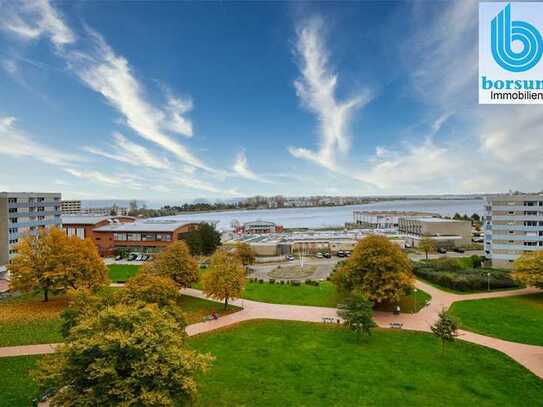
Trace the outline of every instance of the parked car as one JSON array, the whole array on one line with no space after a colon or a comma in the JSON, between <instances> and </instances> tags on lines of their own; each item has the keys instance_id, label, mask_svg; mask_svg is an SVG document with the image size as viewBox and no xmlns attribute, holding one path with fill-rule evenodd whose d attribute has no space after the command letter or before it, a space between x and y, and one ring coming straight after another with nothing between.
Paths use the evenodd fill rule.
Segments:
<instances>
[{"instance_id":1,"label":"parked car","mask_svg":"<svg viewBox=\"0 0 543 407\"><path fill-rule=\"evenodd\" d=\"M331 254L327 252L325 252L324 254L323 252L323 257L326 258L331 258Z\"/></svg>"},{"instance_id":2,"label":"parked car","mask_svg":"<svg viewBox=\"0 0 543 407\"><path fill-rule=\"evenodd\" d=\"M133 254L130 254L127 258L128 261L132 261L136 260L137 256L138 258L137 254L131 253Z\"/></svg>"},{"instance_id":3,"label":"parked car","mask_svg":"<svg viewBox=\"0 0 543 407\"><path fill-rule=\"evenodd\" d=\"M122 256L119 255L115 257L115 261L117 261L122 260Z\"/></svg>"},{"instance_id":4,"label":"parked car","mask_svg":"<svg viewBox=\"0 0 543 407\"><path fill-rule=\"evenodd\" d=\"M454 249L455 252L459 253L463 253L466 251L462 248L458 247Z\"/></svg>"},{"instance_id":5,"label":"parked car","mask_svg":"<svg viewBox=\"0 0 543 407\"><path fill-rule=\"evenodd\" d=\"M295 257L291 255L290 255L288 256L287 257L287 261L294 261L295 259Z\"/></svg>"},{"instance_id":6,"label":"parked car","mask_svg":"<svg viewBox=\"0 0 543 407\"><path fill-rule=\"evenodd\" d=\"M351 251L345 251L344 254L345 252L345 257L350 257L352 253Z\"/></svg>"},{"instance_id":7,"label":"parked car","mask_svg":"<svg viewBox=\"0 0 543 407\"><path fill-rule=\"evenodd\" d=\"M344 251L343 250L339 250L341 251L338 251L336 255L338 256L336 257L345 257L346 255Z\"/></svg>"},{"instance_id":8,"label":"parked car","mask_svg":"<svg viewBox=\"0 0 543 407\"><path fill-rule=\"evenodd\" d=\"M441 247L437 249L437 252L441 254L443 254L447 253L447 249L442 247Z\"/></svg>"},{"instance_id":9,"label":"parked car","mask_svg":"<svg viewBox=\"0 0 543 407\"><path fill-rule=\"evenodd\" d=\"M323 258L324 257L322 253L320 252L319 251L316 255L317 258Z\"/></svg>"}]
</instances>

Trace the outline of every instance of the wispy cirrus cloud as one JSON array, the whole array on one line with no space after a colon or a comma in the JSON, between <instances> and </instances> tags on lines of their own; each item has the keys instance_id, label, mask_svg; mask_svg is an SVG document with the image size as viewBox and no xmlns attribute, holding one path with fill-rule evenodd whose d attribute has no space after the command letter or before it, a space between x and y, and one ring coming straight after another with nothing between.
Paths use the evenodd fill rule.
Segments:
<instances>
[{"instance_id":1,"label":"wispy cirrus cloud","mask_svg":"<svg viewBox=\"0 0 543 407\"><path fill-rule=\"evenodd\" d=\"M234 173L238 176L242 178L259 182L266 183L274 183L265 177L259 175L254 172L249 166L248 160L245 151L241 150L238 154L235 162L233 166Z\"/></svg>"},{"instance_id":2,"label":"wispy cirrus cloud","mask_svg":"<svg viewBox=\"0 0 543 407\"><path fill-rule=\"evenodd\" d=\"M170 163L166 158L158 157L154 155L146 148L129 140L123 135L117 132L113 134L114 143L111 147L112 151L105 151L95 147L87 146L83 147L84 150L93 154L128 164L139 166L143 165L151 168L162 169L166 169L170 168Z\"/></svg>"},{"instance_id":3,"label":"wispy cirrus cloud","mask_svg":"<svg viewBox=\"0 0 543 407\"><path fill-rule=\"evenodd\" d=\"M59 165L64 165L84 160L81 156L66 153L37 142L30 136L16 126L16 118L11 116L0 117L0 154L8 156L33 158L48 164Z\"/></svg>"},{"instance_id":4,"label":"wispy cirrus cloud","mask_svg":"<svg viewBox=\"0 0 543 407\"><path fill-rule=\"evenodd\" d=\"M118 185L122 183L121 179L114 176L109 175L96 171L80 170L72 168L65 168L64 170L75 177L104 184L111 185Z\"/></svg>"},{"instance_id":5,"label":"wispy cirrus cloud","mask_svg":"<svg viewBox=\"0 0 543 407\"><path fill-rule=\"evenodd\" d=\"M178 159L192 166L209 171L214 171L185 147L169 135L167 131L192 137L192 126L191 121L182 116L192 108L192 103L169 95L167 103L165 108L157 107L146 99L142 85L136 78L128 62L124 57L117 55L98 33L88 30L93 40L94 49L91 53L77 52L66 53L66 57L72 69L87 86L104 97L107 102L120 113L124 119L125 124L140 136L160 146L175 155Z\"/></svg>"},{"instance_id":6,"label":"wispy cirrus cloud","mask_svg":"<svg viewBox=\"0 0 543 407\"><path fill-rule=\"evenodd\" d=\"M370 93L366 91L358 94L344 101L339 101L336 95L338 76L330 67L329 60L329 54L326 48L323 37L323 21L319 18L306 19L297 30L296 56L301 70L301 77L294 82L297 94L304 106L318 117L320 129L319 149L315 151L305 148L290 147L289 152L295 157L310 160L332 171L337 169L336 157L338 153L345 154L350 150L349 124L353 113L371 100Z\"/></svg>"},{"instance_id":7,"label":"wispy cirrus cloud","mask_svg":"<svg viewBox=\"0 0 543 407\"><path fill-rule=\"evenodd\" d=\"M18 1L0 0L0 29L11 33L22 39L30 40L34 40L42 36L47 36L55 46L60 47L75 42L76 38L74 34L71 30L64 22L59 14L50 4L47 0L24 0Z\"/></svg>"}]
</instances>

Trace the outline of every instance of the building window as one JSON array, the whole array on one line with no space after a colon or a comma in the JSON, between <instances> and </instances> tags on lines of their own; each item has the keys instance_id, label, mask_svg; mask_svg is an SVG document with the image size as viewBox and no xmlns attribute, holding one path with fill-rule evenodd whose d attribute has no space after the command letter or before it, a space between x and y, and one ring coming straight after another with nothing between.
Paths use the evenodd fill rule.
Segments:
<instances>
[{"instance_id":1,"label":"building window","mask_svg":"<svg viewBox=\"0 0 543 407\"><path fill-rule=\"evenodd\" d=\"M157 240L156 238L156 234L154 233L142 233L141 236L141 240L144 241L153 241Z\"/></svg>"},{"instance_id":2,"label":"building window","mask_svg":"<svg viewBox=\"0 0 543 407\"><path fill-rule=\"evenodd\" d=\"M16 218L9 218L9 221L12 223L17 223L18 219Z\"/></svg>"},{"instance_id":3,"label":"building window","mask_svg":"<svg viewBox=\"0 0 543 407\"><path fill-rule=\"evenodd\" d=\"M13 240L9 240L9 244L14 244L18 243L18 239L11 239Z\"/></svg>"},{"instance_id":4,"label":"building window","mask_svg":"<svg viewBox=\"0 0 543 407\"><path fill-rule=\"evenodd\" d=\"M127 240L130 241L141 241L141 234L139 233L128 233L127 236Z\"/></svg>"},{"instance_id":5,"label":"building window","mask_svg":"<svg viewBox=\"0 0 543 407\"><path fill-rule=\"evenodd\" d=\"M9 213L17 213L17 208L9 208Z\"/></svg>"},{"instance_id":6,"label":"building window","mask_svg":"<svg viewBox=\"0 0 543 407\"><path fill-rule=\"evenodd\" d=\"M114 240L119 241L126 241L127 239L127 237L125 233L114 233Z\"/></svg>"},{"instance_id":7,"label":"building window","mask_svg":"<svg viewBox=\"0 0 543 407\"><path fill-rule=\"evenodd\" d=\"M171 241L171 236L170 234L162 233L157 233L156 240L159 241Z\"/></svg>"},{"instance_id":8,"label":"building window","mask_svg":"<svg viewBox=\"0 0 543 407\"><path fill-rule=\"evenodd\" d=\"M17 203L17 198L8 198L8 203Z\"/></svg>"}]
</instances>

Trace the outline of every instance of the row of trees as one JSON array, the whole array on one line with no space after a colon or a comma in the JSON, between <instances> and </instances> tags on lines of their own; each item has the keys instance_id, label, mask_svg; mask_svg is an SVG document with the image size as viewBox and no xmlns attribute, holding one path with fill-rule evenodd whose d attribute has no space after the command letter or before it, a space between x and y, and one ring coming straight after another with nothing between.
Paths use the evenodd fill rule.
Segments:
<instances>
[{"instance_id":1,"label":"row of trees","mask_svg":"<svg viewBox=\"0 0 543 407\"><path fill-rule=\"evenodd\" d=\"M62 313L64 343L56 353L43 359L34 374L43 388L55 388L56 392L51 401L51 406L98 405L142 405L167 406L184 404L195 396L197 389L196 377L208 367L213 357L190 350L186 344L186 319L182 309L180 288L188 288L200 280L199 268L187 244L183 240L172 243L152 261L144 264L140 272L129 280L123 290L103 290L108 283L107 270L92 241L67 236L61 229L41 230L38 236L26 236L19 245L19 254L9 266L12 278L12 288L27 291L41 290L47 302L49 293L67 293L70 306ZM227 308L229 299L239 297L245 285L245 263L249 264L255 259L248 246L240 245L231 252L220 247L210 258L209 267L202 280L203 290L209 296L225 302Z\"/></svg>"}]
</instances>

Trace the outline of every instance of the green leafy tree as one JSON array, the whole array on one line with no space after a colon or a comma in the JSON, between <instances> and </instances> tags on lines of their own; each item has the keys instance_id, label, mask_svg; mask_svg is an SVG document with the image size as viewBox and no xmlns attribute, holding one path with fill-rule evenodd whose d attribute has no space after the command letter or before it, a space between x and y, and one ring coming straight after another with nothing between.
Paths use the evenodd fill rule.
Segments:
<instances>
[{"instance_id":1,"label":"green leafy tree","mask_svg":"<svg viewBox=\"0 0 543 407\"><path fill-rule=\"evenodd\" d=\"M344 324L357 333L359 338L363 333L369 336L371 335L371 329L377 326L373 320L373 303L369 301L362 295L357 293L354 293L346 299L344 303L339 305L338 315L344 320Z\"/></svg>"},{"instance_id":2,"label":"green leafy tree","mask_svg":"<svg viewBox=\"0 0 543 407\"><path fill-rule=\"evenodd\" d=\"M377 303L386 302L398 302L406 289L413 288L415 280L411 262L407 256L399 247L384 236L372 235L361 240L353 251L352 255L338 270L334 275L333 281L340 291L348 293L355 291L362 293L369 300Z\"/></svg>"},{"instance_id":3,"label":"green leafy tree","mask_svg":"<svg viewBox=\"0 0 543 407\"><path fill-rule=\"evenodd\" d=\"M209 270L203 275L202 284L204 293L212 298L219 300L224 300L224 308L227 308L229 299L239 298L245 286L245 270L238 256L223 249L218 249L210 259Z\"/></svg>"},{"instance_id":4,"label":"green leafy tree","mask_svg":"<svg viewBox=\"0 0 543 407\"><path fill-rule=\"evenodd\" d=\"M221 242L220 234L213 225L206 223L201 223L197 229L187 233L184 238L190 248L192 255L200 255L207 256L213 254Z\"/></svg>"},{"instance_id":5,"label":"green leafy tree","mask_svg":"<svg viewBox=\"0 0 543 407\"><path fill-rule=\"evenodd\" d=\"M197 375L206 370L212 358L189 349L186 345L186 335L176 319L155 304L118 304L101 308L92 313L85 314L71 330L64 344L57 353L43 357L34 376L44 388L52 387L58 389L50 401L50 406L171 406L185 404L194 397L197 391Z\"/></svg>"},{"instance_id":6,"label":"green leafy tree","mask_svg":"<svg viewBox=\"0 0 543 407\"><path fill-rule=\"evenodd\" d=\"M176 241L168 246L168 247L156 256L154 260L146 263L142 267L142 272L168 277L172 279L180 288L186 288L199 281L198 265L192 256L188 247L184 241Z\"/></svg>"},{"instance_id":7,"label":"green leafy tree","mask_svg":"<svg viewBox=\"0 0 543 407\"><path fill-rule=\"evenodd\" d=\"M10 284L12 289L19 290L24 292L39 291L43 293L44 301L48 301L50 292L57 293L64 292L69 288L84 288L95 289L108 284L107 270L92 240L82 240L76 237L68 237L64 231L55 227L51 228L40 230L38 234L25 236L17 247L18 254L8 266L11 277Z\"/></svg>"},{"instance_id":8,"label":"green leafy tree","mask_svg":"<svg viewBox=\"0 0 543 407\"><path fill-rule=\"evenodd\" d=\"M534 286L539 288L543 288L543 251L536 251L532 252L526 253L518 257L513 264L513 271L511 275L516 281L525 286Z\"/></svg>"},{"instance_id":9,"label":"green leafy tree","mask_svg":"<svg viewBox=\"0 0 543 407\"><path fill-rule=\"evenodd\" d=\"M442 353L444 353L445 347L445 342L453 342L457 334L458 326L456 321L446 310L442 310L439 314L439 318L433 326L430 327L434 335L441 339L442 345Z\"/></svg>"},{"instance_id":10,"label":"green leafy tree","mask_svg":"<svg viewBox=\"0 0 543 407\"><path fill-rule=\"evenodd\" d=\"M418 248L424 251L426 260L428 260L429 256L429 253L433 253L437 250L437 246L434 240L428 237L424 237L420 240Z\"/></svg>"},{"instance_id":11,"label":"green leafy tree","mask_svg":"<svg viewBox=\"0 0 543 407\"><path fill-rule=\"evenodd\" d=\"M235 249L235 253L239 256L244 266L245 265L250 265L255 263L256 259L256 254L249 244L241 242L237 242Z\"/></svg>"}]
</instances>

